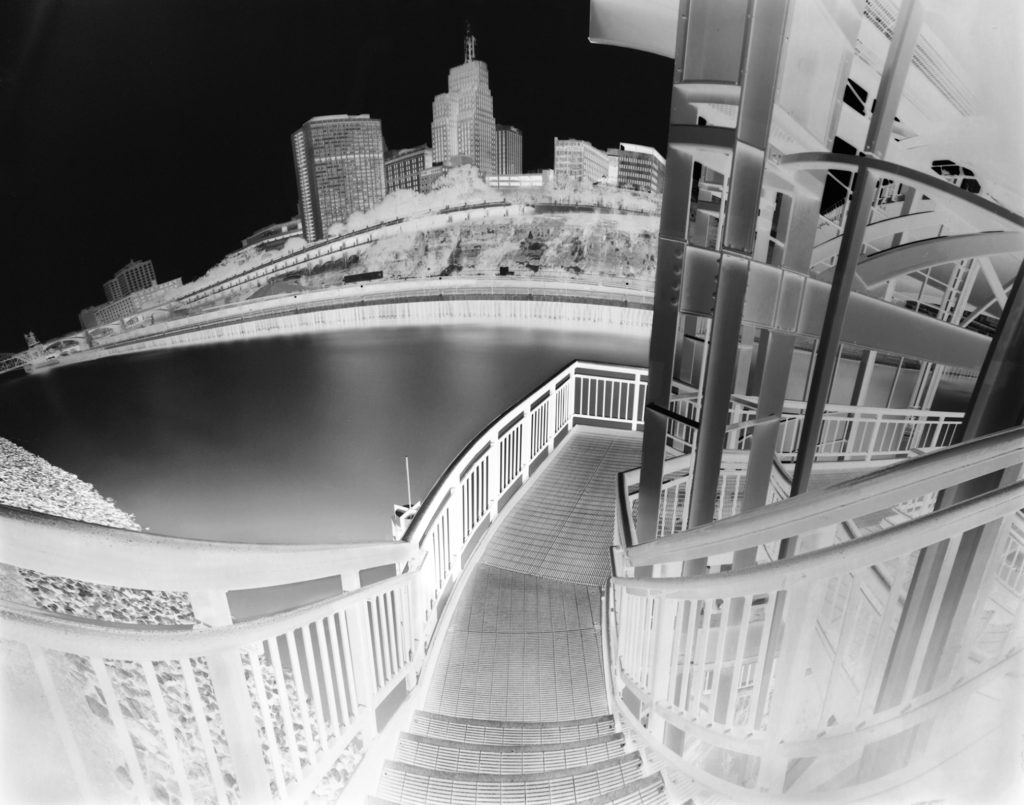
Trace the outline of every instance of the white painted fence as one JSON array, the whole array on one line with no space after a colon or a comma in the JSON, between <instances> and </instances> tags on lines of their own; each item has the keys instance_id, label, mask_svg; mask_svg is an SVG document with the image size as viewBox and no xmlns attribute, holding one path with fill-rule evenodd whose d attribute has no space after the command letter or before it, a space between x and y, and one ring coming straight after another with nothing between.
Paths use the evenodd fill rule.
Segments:
<instances>
[{"instance_id":1,"label":"white painted fence","mask_svg":"<svg viewBox=\"0 0 1024 805\"><path fill-rule=\"evenodd\" d=\"M860 406L828 405L825 409L817 444L816 460L845 460L881 461L906 458L914 451L935 449L953 444L963 419L963 412L946 412L911 409L873 408ZM790 401L785 404L775 449L781 461L790 462L795 460L806 408L806 403ZM752 426L746 423L756 418L756 400L736 396L733 400L729 441L730 447L743 448L752 435Z\"/></svg>"},{"instance_id":2,"label":"white painted fence","mask_svg":"<svg viewBox=\"0 0 1024 805\"><path fill-rule=\"evenodd\" d=\"M609 591L610 652L615 704L621 715L671 767L722 794L748 800L787 794L825 802L869 796L911 778L955 749L943 743L948 736L966 739L958 719L976 692L1000 679L1021 649L1021 505L1024 500L1024 480L939 511L912 505L913 517L850 541L840 533L844 521L926 498L932 493L1024 462L1024 427L916 458L830 489L815 490L752 513L740 515L647 544L630 547L631 531L622 530ZM915 688L924 673L927 639L916 642L903 695L885 706L876 706L910 579L922 550L951 539L938 584L946 585L960 535L981 526L992 534L997 543L980 588L990 594L967 623L965 640L939 659L951 671L934 687ZM801 540L798 555L740 571L678 578L679 562L774 543L789 537ZM884 741L917 727L914 761L899 770L855 774L873 753L884 752ZM921 634L927 636L937 628L940 594L922 611ZM645 578L630 578L639 567L649 567Z\"/></svg>"},{"instance_id":3,"label":"white painted fence","mask_svg":"<svg viewBox=\"0 0 1024 805\"><path fill-rule=\"evenodd\" d=\"M97 778L83 745L101 735L110 741L121 781L137 798L224 802L304 799L323 785L340 787L339 758L353 764L418 677L428 652L435 648L437 620L467 557L493 519L577 422L633 429L641 426L647 374L641 369L576 362L489 425L450 465L424 502L400 543L372 542L338 546L244 545L187 540L86 524L0 507L0 562L80 582L151 591L188 591L197 625L146 627L74 619L4 601L0 610L5 637L23 643L30 652L82 794L87 799L126 793ZM335 576L340 596L258 620L232 624L226 593ZM86 733L72 712L83 703L62 698L60 680L70 675L79 683L96 716ZM360 570L391 577L361 587Z\"/></svg>"}]
</instances>

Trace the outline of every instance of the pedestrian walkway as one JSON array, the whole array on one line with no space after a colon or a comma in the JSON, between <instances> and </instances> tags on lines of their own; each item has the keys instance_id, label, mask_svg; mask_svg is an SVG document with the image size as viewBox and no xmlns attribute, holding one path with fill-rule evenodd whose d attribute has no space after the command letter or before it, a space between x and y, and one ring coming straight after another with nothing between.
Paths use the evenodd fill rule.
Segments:
<instances>
[{"instance_id":1,"label":"pedestrian walkway","mask_svg":"<svg viewBox=\"0 0 1024 805\"><path fill-rule=\"evenodd\" d=\"M601 653L601 589L611 573L609 552L614 526L616 474L640 464L640 434L581 428L573 431L496 527L469 578L451 619L424 705L400 740L397 755L385 768L377 802L412 803L501 802L576 803L664 803L664 783L660 774L646 774L642 757L630 748L609 714Z\"/></svg>"}]
</instances>

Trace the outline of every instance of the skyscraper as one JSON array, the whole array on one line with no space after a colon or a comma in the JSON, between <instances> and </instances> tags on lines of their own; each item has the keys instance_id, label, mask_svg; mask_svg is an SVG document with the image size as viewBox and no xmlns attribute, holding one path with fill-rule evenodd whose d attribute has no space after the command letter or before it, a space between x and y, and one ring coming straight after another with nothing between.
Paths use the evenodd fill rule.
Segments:
<instances>
[{"instance_id":1,"label":"skyscraper","mask_svg":"<svg viewBox=\"0 0 1024 805\"><path fill-rule=\"evenodd\" d=\"M467 29L464 46L464 63L451 69L448 78L448 91L434 97L431 133L434 162L451 166L459 164L474 164L484 176L496 173L496 130L493 112L493 100L489 89L487 65L476 59L476 39Z\"/></svg>"},{"instance_id":2,"label":"skyscraper","mask_svg":"<svg viewBox=\"0 0 1024 805\"><path fill-rule=\"evenodd\" d=\"M385 192L383 159L384 145L380 121L365 114L356 116L340 115L314 117L292 134L292 141L301 219L305 238L310 241L323 238L332 224L344 222L352 213L367 210L382 200Z\"/></svg>"},{"instance_id":3,"label":"skyscraper","mask_svg":"<svg viewBox=\"0 0 1024 805\"><path fill-rule=\"evenodd\" d=\"M523 141L522 131L513 126L498 124L496 128L496 139L497 153L496 157L497 173L501 175L517 175L523 173L523 163L522 159Z\"/></svg>"}]
</instances>

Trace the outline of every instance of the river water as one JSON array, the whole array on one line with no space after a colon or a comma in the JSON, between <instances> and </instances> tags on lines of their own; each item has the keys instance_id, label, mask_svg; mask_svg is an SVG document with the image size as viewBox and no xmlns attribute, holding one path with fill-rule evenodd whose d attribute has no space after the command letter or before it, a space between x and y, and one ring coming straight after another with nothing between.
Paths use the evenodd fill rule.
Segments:
<instances>
[{"instance_id":1,"label":"river water","mask_svg":"<svg viewBox=\"0 0 1024 805\"><path fill-rule=\"evenodd\" d=\"M645 366L648 352L646 338L563 330L460 326L341 331L189 347L72 365L2 383L0 390L0 434L88 482L155 533L228 541L317 543L390 538L390 505L406 498L404 456L410 457L413 499L421 499L459 451L487 424L575 358Z\"/></svg>"}]
</instances>

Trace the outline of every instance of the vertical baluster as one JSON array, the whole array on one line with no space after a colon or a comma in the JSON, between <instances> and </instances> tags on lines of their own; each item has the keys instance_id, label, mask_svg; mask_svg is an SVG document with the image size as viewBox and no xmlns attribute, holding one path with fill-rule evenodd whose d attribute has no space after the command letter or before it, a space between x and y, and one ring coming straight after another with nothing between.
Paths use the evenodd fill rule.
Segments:
<instances>
[{"instance_id":1,"label":"vertical baluster","mask_svg":"<svg viewBox=\"0 0 1024 805\"><path fill-rule=\"evenodd\" d=\"M628 596L629 605L630 641L630 675L636 683L640 684L640 660L643 650L643 631L641 627L643 616L641 611L645 601L638 595Z\"/></svg>"},{"instance_id":2,"label":"vertical baluster","mask_svg":"<svg viewBox=\"0 0 1024 805\"><path fill-rule=\"evenodd\" d=\"M686 601L679 599L666 599L666 603L671 603L674 620L672 631L672 641L668 660L671 664L669 675L667 693L664 700L664 704L671 705L675 704L677 699L676 694L678 687L680 671L680 663L685 625Z\"/></svg>"},{"instance_id":3,"label":"vertical baluster","mask_svg":"<svg viewBox=\"0 0 1024 805\"><path fill-rule=\"evenodd\" d=\"M687 660L682 667L682 672L675 703L681 710L686 711L689 706L689 691L692 684L693 666L697 636L697 626L698 602L691 600L687 600L685 609L686 627L683 652Z\"/></svg>"},{"instance_id":4,"label":"vertical baluster","mask_svg":"<svg viewBox=\"0 0 1024 805\"><path fill-rule=\"evenodd\" d=\"M729 694L728 705L724 723L727 729L731 729L734 725L739 696L740 685L743 675L743 670L745 663L745 651L753 612L752 595L748 595L738 600L740 608L738 635L733 661L733 670Z\"/></svg>"},{"instance_id":5,"label":"vertical baluster","mask_svg":"<svg viewBox=\"0 0 1024 805\"><path fill-rule=\"evenodd\" d=\"M725 662L727 645L734 599L728 596L725 601L720 620L718 631L712 692L710 698L712 711L714 719L719 721L719 715L716 711L723 681L723 671ZM735 672L739 669L734 666Z\"/></svg>"},{"instance_id":6,"label":"vertical baluster","mask_svg":"<svg viewBox=\"0 0 1024 805\"><path fill-rule=\"evenodd\" d=\"M132 789L136 799L147 802L150 798L147 788L147 782L144 778L119 701L115 693L105 661L100 657L88 657L96 676L98 685L103 695L108 713L113 723L117 743L127 765L131 780Z\"/></svg>"},{"instance_id":7,"label":"vertical baluster","mask_svg":"<svg viewBox=\"0 0 1024 805\"><path fill-rule=\"evenodd\" d=\"M166 702L159 684L152 661L141 661L139 664L142 669L148 692L154 707L157 723L165 749L165 754L169 761L179 788L181 799L187 803L194 802L191 787L188 780L182 760L180 749L171 724Z\"/></svg>"},{"instance_id":8,"label":"vertical baluster","mask_svg":"<svg viewBox=\"0 0 1024 805\"><path fill-rule=\"evenodd\" d=\"M353 678L350 670L346 670L344 657L345 651L340 632L344 627L338 623L341 614L335 613L328 618L327 623L336 673L336 689L339 717L339 730L347 727L356 711L354 691L351 687Z\"/></svg>"},{"instance_id":9,"label":"vertical baluster","mask_svg":"<svg viewBox=\"0 0 1024 805\"><path fill-rule=\"evenodd\" d=\"M380 597L384 612L383 625L389 665L392 677L400 670L400 655L397 645L397 617L394 590L383 593Z\"/></svg>"},{"instance_id":10,"label":"vertical baluster","mask_svg":"<svg viewBox=\"0 0 1024 805\"><path fill-rule=\"evenodd\" d=\"M769 666L768 650L770 643L771 626L774 622L776 606L780 595L780 591L770 591L768 595L764 610L764 617L762 623L762 632L758 647L753 684L753 693L751 702L749 726L754 729L761 728L760 718L767 706L767 695L770 684L770 679L765 679L765 673Z\"/></svg>"},{"instance_id":11,"label":"vertical baluster","mask_svg":"<svg viewBox=\"0 0 1024 805\"><path fill-rule=\"evenodd\" d=\"M294 779L301 782L302 776L301 757L299 751L296 736L296 729L286 683L277 640L276 636L268 640L267 643L277 686L280 705L281 716L287 744L292 762L292 768Z\"/></svg>"},{"instance_id":12,"label":"vertical baluster","mask_svg":"<svg viewBox=\"0 0 1024 805\"><path fill-rule=\"evenodd\" d=\"M54 681L45 650L35 645L26 644L41 686L57 727L57 731L68 757L76 783L83 798L89 801L98 801L75 738L74 733Z\"/></svg>"},{"instance_id":13,"label":"vertical baluster","mask_svg":"<svg viewBox=\"0 0 1024 805\"><path fill-rule=\"evenodd\" d=\"M383 654L383 648L380 641L379 620L376 597L366 602L368 616L369 640L372 646L372 657L377 690L383 687L388 677L387 669L384 663Z\"/></svg>"},{"instance_id":14,"label":"vertical baluster","mask_svg":"<svg viewBox=\"0 0 1024 805\"><path fill-rule=\"evenodd\" d=\"M703 609L698 627L699 633L697 650L695 660L694 674L696 678L694 689L696 694L693 698L693 708L690 714L695 718L700 717L700 706L701 700L704 695L704 682L707 670L706 666L708 662L708 647L711 630L711 620L714 609L714 599L700 599L699 604Z\"/></svg>"},{"instance_id":15,"label":"vertical baluster","mask_svg":"<svg viewBox=\"0 0 1024 805\"><path fill-rule=\"evenodd\" d=\"M327 680L326 673L318 672L312 647L313 631L308 624L301 627L300 633L304 646L304 651L310 684L313 710L320 737L319 743L322 749L326 750L328 746L328 739L324 715L324 709L320 694L321 680ZM329 682L324 683L329 687ZM326 672L326 668L322 670Z\"/></svg>"},{"instance_id":16,"label":"vertical baluster","mask_svg":"<svg viewBox=\"0 0 1024 805\"><path fill-rule=\"evenodd\" d=\"M297 696L297 702L306 742L307 762L313 764L315 738L309 716L309 710L299 655L296 646L294 630L290 629L285 634L288 663L291 670Z\"/></svg>"},{"instance_id":17,"label":"vertical baluster","mask_svg":"<svg viewBox=\"0 0 1024 805\"><path fill-rule=\"evenodd\" d=\"M269 748L270 764L277 790L278 798L284 798L287 791L282 758L263 678L263 665L259 658L259 653L250 649L248 653L253 672L256 701L264 726L265 737ZM193 710L200 725L200 734L217 794L218 802L227 802L216 759L192 670L189 664L185 674L185 678Z\"/></svg>"}]
</instances>

